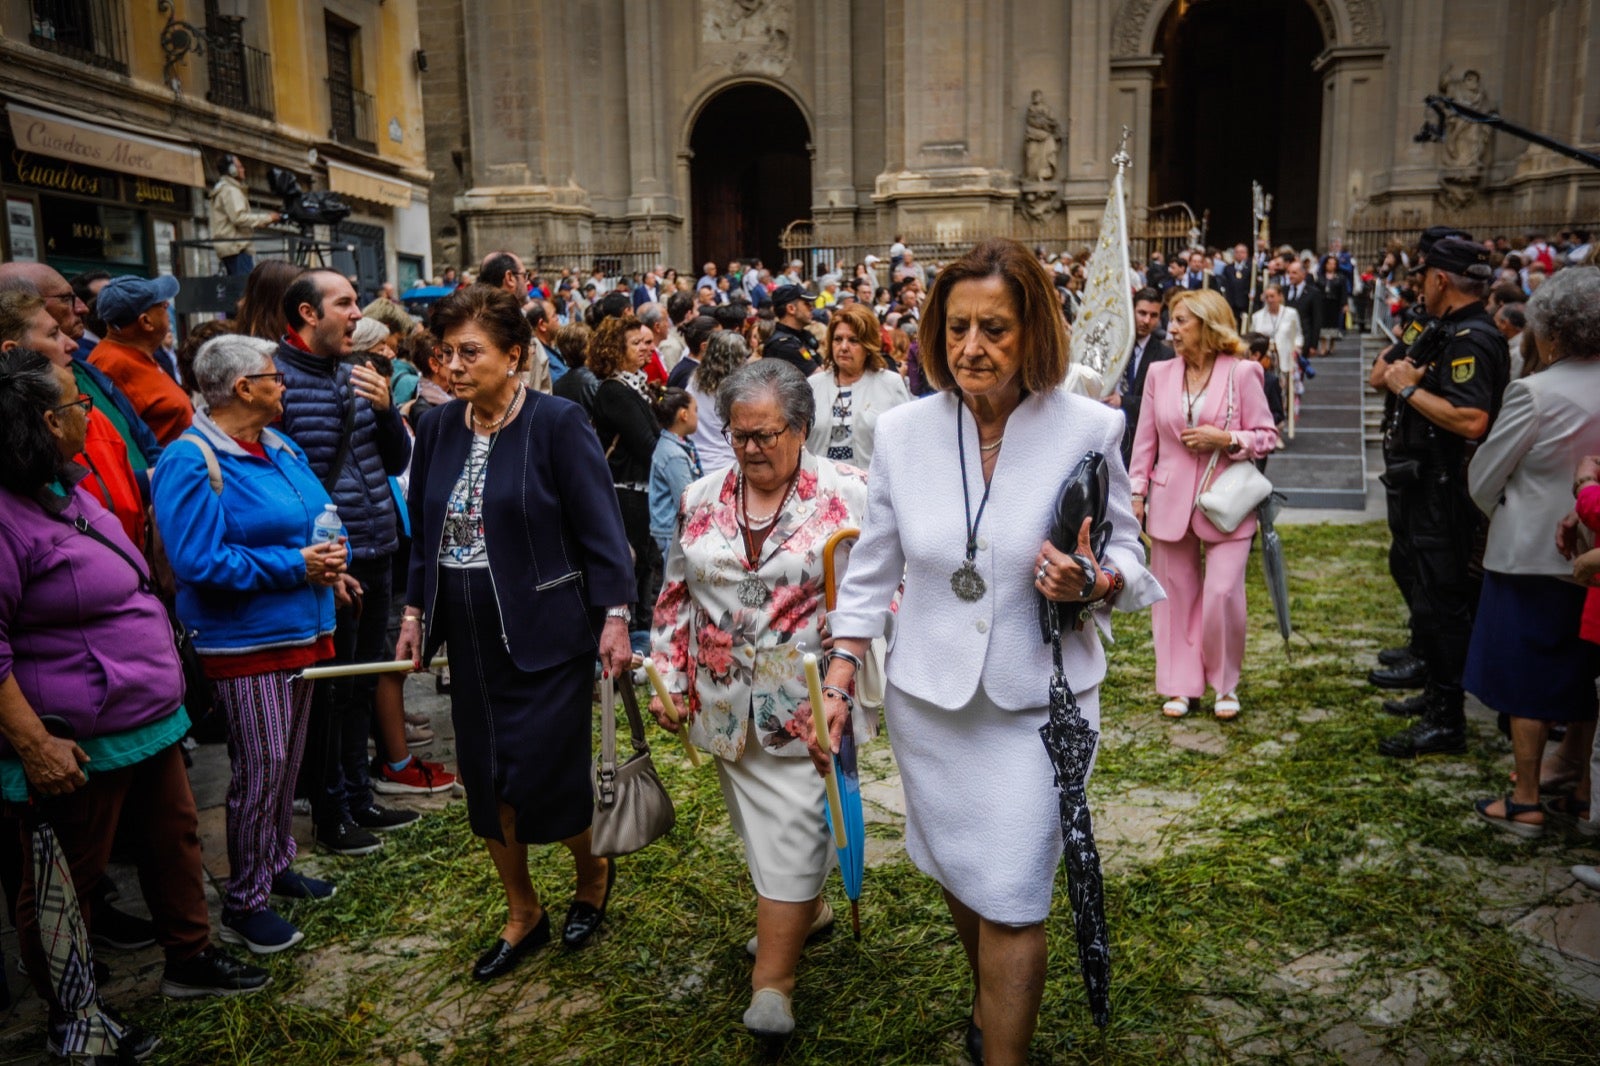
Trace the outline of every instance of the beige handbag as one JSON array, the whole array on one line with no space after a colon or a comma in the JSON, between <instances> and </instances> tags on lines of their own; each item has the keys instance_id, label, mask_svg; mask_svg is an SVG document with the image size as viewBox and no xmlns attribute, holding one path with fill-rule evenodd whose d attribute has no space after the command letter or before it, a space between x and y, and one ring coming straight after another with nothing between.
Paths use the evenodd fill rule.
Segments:
<instances>
[{"instance_id":1,"label":"beige handbag","mask_svg":"<svg viewBox=\"0 0 1600 1066\"><path fill-rule=\"evenodd\" d=\"M1194 505L1216 528L1225 533L1232 533L1272 492L1272 484L1252 461L1243 459L1234 462L1213 480L1212 476L1222 452L1214 451L1201 479ZM1237 362L1230 369L1228 380L1227 408L1222 429L1228 430L1234 413L1234 371L1238 368Z\"/></svg>"},{"instance_id":2,"label":"beige handbag","mask_svg":"<svg viewBox=\"0 0 1600 1066\"><path fill-rule=\"evenodd\" d=\"M592 819L591 853L602 857L635 853L671 830L675 823L675 809L653 765L634 688L625 676L621 688L621 700L628 718L634 754L622 765L617 765L616 734L616 684L608 676L600 681L600 700L602 716L602 745L594 766L593 787L595 802Z\"/></svg>"}]
</instances>

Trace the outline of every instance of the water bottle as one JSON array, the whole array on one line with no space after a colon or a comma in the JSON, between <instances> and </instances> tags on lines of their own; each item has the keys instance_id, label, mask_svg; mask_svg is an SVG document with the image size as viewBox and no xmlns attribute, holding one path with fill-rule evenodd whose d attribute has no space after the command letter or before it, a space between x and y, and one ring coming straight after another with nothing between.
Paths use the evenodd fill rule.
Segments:
<instances>
[{"instance_id":1,"label":"water bottle","mask_svg":"<svg viewBox=\"0 0 1600 1066\"><path fill-rule=\"evenodd\" d=\"M328 503L314 521L313 526L313 543L337 543L343 534L343 527L336 505Z\"/></svg>"}]
</instances>

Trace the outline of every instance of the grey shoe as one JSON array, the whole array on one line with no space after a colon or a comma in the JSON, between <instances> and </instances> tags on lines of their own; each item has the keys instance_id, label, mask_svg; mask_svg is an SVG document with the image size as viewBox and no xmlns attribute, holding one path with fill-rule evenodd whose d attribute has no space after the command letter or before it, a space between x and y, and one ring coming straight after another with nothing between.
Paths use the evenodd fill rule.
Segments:
<instances>
[{"instance_id":1,"label":"grey shoe","mask_svg":"<svg viewBox=\"0 0 1600 1066\"><path fill-rule=\"evenodd\" d=\"M743 1024L755 1036L773 1038L787 1036L793 1032L795 1025L790 997L774 989L764 988L755 992L749 1006L743 1016Z\"/></svg>"},{"instance_id":2,"label":"grey shoe","mask_svg":"<svg viewBox=\"0 0 1600 1066\"><path fill-rule=\"evenodd\" d=\"M827 900L822 900L817 914L807 931L806 938L807 943L830 929L834 925L835 915ZM757 955L758 947L758 937L752 936L747 942L746 947L747 953L753 958Z\"/></svg>"},{"instance_id":3,"label":"grey shoe","mask_svg":"<svg viewBox=\"0 0 1600 1066\"><path fill-rule=\"evenodd\" d=\"M1582 884L1592 890L1600 891L1600 868L1592 865L1576 865L1570 868L1571 874Z\"/></svg>"}]
</instances>

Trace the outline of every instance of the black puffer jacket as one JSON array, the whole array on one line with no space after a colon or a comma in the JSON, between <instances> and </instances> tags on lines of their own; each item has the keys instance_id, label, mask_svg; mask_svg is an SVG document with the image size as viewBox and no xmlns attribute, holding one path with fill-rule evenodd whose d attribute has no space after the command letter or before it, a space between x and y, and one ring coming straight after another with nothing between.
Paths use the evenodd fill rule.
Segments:
<instances>
[{"instance_id":1,"label":"black puffer jacket","mask_svg":"<svg viewBox=\"0 0 1600 1066\"><path fill-rule=\"evenodd\" d=\"M403 472L410 458L410 440L398 411L392 406L382 412L375 411L367 401L355 395L350 385L351 364L322 358L281 342L276 357L277 368L285 375L284 412L280 427L302 448L315 475L326 483L328 472L338 454L349 403L356 404L351 443L341 469L329 492L346 528L352 558L369 559L391 554L398 549L397 511L388 478Z\"/></svg>"}]
</instances>

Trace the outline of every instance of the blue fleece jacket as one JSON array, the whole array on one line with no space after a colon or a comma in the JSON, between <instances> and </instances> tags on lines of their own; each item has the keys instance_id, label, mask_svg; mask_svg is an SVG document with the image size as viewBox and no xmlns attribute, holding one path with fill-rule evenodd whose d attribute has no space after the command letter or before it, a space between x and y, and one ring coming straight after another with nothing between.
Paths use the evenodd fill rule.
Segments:
<instances>
[{"instance_id":1,"label":"blue fleece jacket","mask_svg":"<svg viewBox=\"0 0 1600 1066\"><path fill-rule=\"evenodd\" d=\"M332 589L307 584L302 549L312 542L313 522L330 500L299 447L290 439L269 429L262 432L265 460L249 454L202 411L188 431L166 447L151 479L155 515L178 583L177 610L201 655L226 655L308 645L336 628ZM203 451L187 437L201 436L215 453L223 487L220 495L212 490Z\"/></svg>"}]
</instances>

